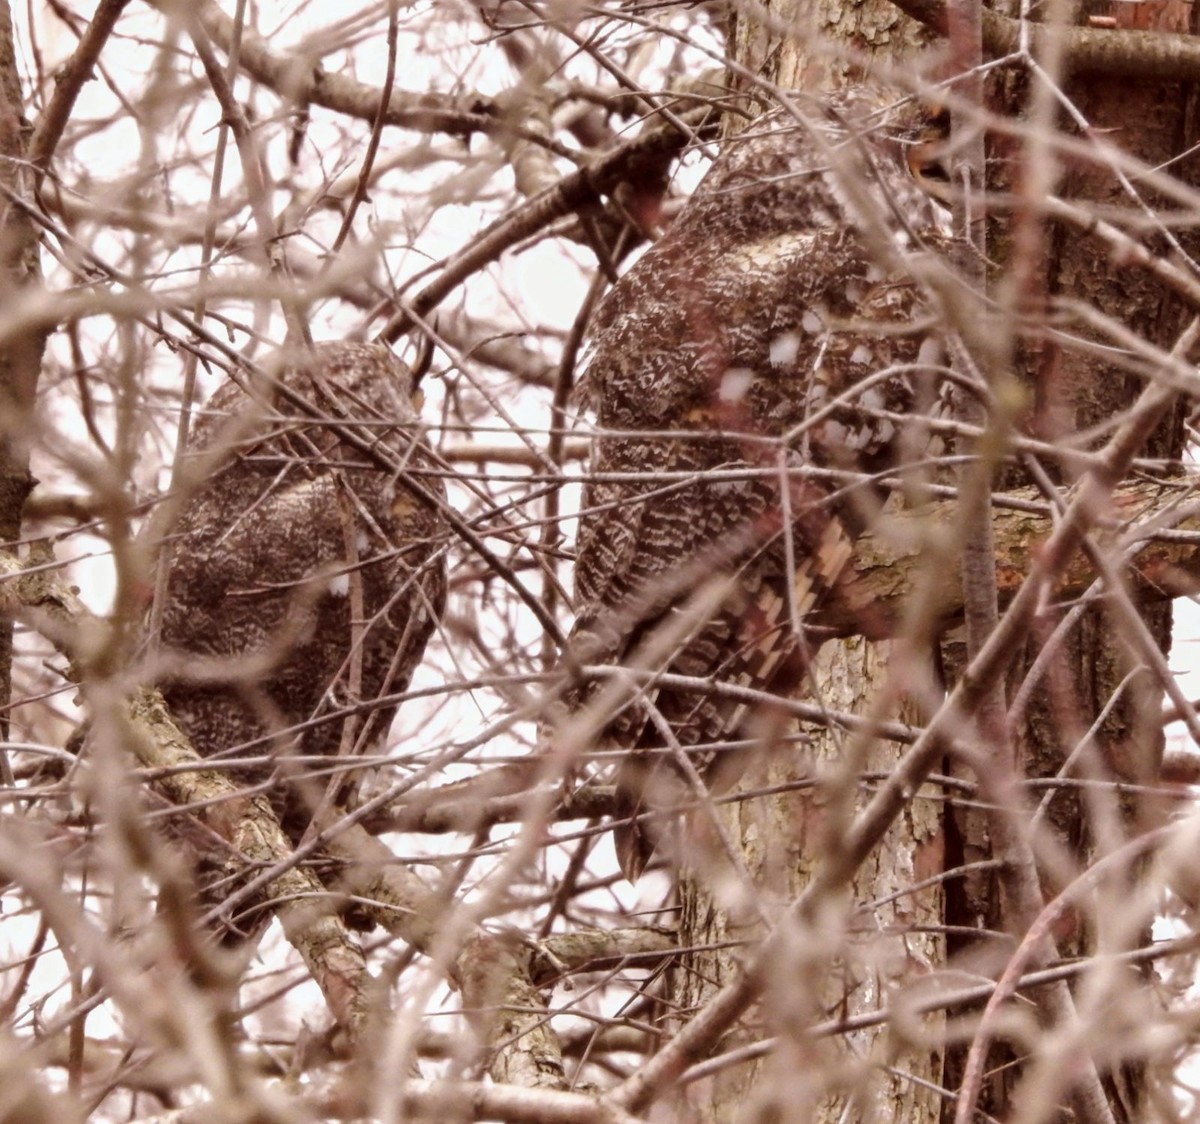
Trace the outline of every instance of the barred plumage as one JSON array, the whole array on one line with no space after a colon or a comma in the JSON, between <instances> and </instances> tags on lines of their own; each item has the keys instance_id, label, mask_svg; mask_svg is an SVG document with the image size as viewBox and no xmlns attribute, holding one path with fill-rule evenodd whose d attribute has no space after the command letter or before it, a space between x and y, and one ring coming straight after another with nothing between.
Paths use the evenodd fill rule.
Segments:
<instances>
[{"instance_id":1,"label":"barred plumage","mask_svg":"<svg viewBox=\"0 0 1200 1124\"><path fill-rule=\"evenodd\" d=\"M690 591L709 573L736 575L733 592L672 651L642 668L779 691L802 674L806 654L802 624L851 555L852 539L867 518L866 489L841 491L828 479L786 471L810 465L872 474L895 464L905 437L894 416L912 413L918 383L928 392L937 384L938 332L931 297L909 268L915 254L947 251L946 214L913 174L939 125L877 90L859 88L826 99L802 124L780 109L732 139L667 232L616 285L596 313L580 400L595 409L599 428L577 541L575 650L588 662L635 665L658 630L681 617ZM611 719L599 747L630 752L617 777L634 804L671 805L680 800L679 770L644 751L663 744L663 724L685 749L723 742L745 731L746 706L714 692L659 686ZM655 843L636 827L618 828L618 848L626 874L636 878ZM712 774L712 752L691 755L701 774ZM577 708L596 693L584 687L569 700ZM615 473L637 475L637 481L603 479Z\"/></svg>"},{"instance_id":2,"label":"barred plumage","mask_svg":"<svg viewBox=\"0 0 1200 1124\"><path fill-rule=\"evenodd\" d=\"M297 841L326 782L304 784L309 770L294 762L372 746L386 733L396 707L372 702L403 691L441 614L445 597L445 525L436 505L445 490L428 471L431 459L412 400L411 372L382 345L330 342L267 367L277 378L249 392L230 380L215 393L189 441L184 484L196 487L173 520L166 509L147 529L151 542L170 536L169 564L160 637L168 704L203 756L270 755L276 766L244 771L246 780L273 779L272 797L289 832ZM282 385L315 408L310 415L278 392Z\"/></svg>"}]
</instances>

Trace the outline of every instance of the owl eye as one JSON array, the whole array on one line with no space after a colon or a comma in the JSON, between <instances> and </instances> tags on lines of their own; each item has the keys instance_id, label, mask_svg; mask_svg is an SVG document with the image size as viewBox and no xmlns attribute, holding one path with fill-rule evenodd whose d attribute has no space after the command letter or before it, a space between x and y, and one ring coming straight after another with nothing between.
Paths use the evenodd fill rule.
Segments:
<instances>
[{"instance_id":1,"label":"owl eye","mask_svg":"<svg viewBox=\"0 0 1200 1124\"><path fill-rule=\"evenodd\" d=\"M941 201L949 201L951 193L951 178L950 169L946 156L945 144L941 141L927 141L914 144L906 152L909 171L913 178L928 194Z\"/></svg>"},{"instance_id":2,"label":"owl eye","mask_svg":"<svg viewBox=\"0 0 1200 1124\"><path fill-rule=\"evenodd\" d=\"M926 118L921 128L907 149L906 155L910 174L930 194L939 199L948 199L951 182L951 171L948 159L947 146L950 138L951 120L949 108L939 105L929 105L926 110Z\"/></svg>"},{"instance_id":3,"label":"owl eye","mask_svg":"<svg viewBox=\"0 0 1200 1124\"><path fill-rule=\"evenodd\" d=\"M912 170L915 177L921 181L931 181L941 184L950 185L950 175L946 165L939 155L935 155L929 158L923 158L918 154Z\"/></svg>"},{"instance_id":4,"label":"owl eye","mask_svg":"<svg viewBox=\"0 0 1200 1124\"><path fill-rule=\"evenodd\" d=\"M950 108L946 105L939 102L926 102L929 133L935 134L944 139L949 138L952 126L952 120Z\"/></svg>"}]
</instances>

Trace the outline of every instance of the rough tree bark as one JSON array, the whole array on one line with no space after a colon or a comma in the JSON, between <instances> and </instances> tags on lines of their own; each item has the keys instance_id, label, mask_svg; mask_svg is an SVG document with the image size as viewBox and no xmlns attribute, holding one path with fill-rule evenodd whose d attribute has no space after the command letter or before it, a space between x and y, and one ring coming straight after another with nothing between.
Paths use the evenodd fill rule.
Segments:
<instances>
[{"instance_id":1,"label":"rough tree bark","mask_svg":"<svg viewBox=\"0 0 1200 1124\"><path fill-rule=\"evenodd\" d=\"M1031 690L1021 719L1012 724L1016 775L1032 779L1062 776L1072 750L1090 740L1089 750L1074 763L1075 774L1151 785L1158 780L1162 756L1161 685L1138 658L1116 616L1101 607L1086 610L1057 641L1060 646ZM1029 297L1080 301L1167 351L1195 311L1145 272L1129 269L1065 226L1050 224L1040 229L1043 257L1031 263ZM1200 167L1187 153L1194 100L1186 83L1091 77L1065 81L1064 89L1087 120L1091 136L1107 136L1118 149L1152 167L1169 166L1175 179L1195 185ZM1031 410L1025 426L1050 442L1079 445L1077 438L1129 410L1145 381L1082 350L1044 343L1018 348L1014 373L1029 390ZM974 928L1016 937L996 878L949 883L946 920L952 934ZM1098 817L1074 788L1054 790L1045 817L1079 871L1115 842L1093 837ZM1090 208L1129 208L1131 199L1111 168L1083 160L1065 167L1055 193ZM986 1069L992 1075L978 1106L1000 1118L1010 1110L1023 1075L1010 1048L993 1048ZM1104 1079L1113 1117L1119 1121L1143 1120L1146 1074L1127 1064ZM1065 608L1044 622L1015 661L1008 676L1010 701L1023 688L1040 651L1069 610ZM1183 409L1175 408L1143 448L1145 456L1178 462L1184 449ZM989 249L998 275L1013 272L1022 250L1013 234L1015 221L997 216L990 223ZM988 98L994 111L1019 120L1029 99L1028 85L1014 74L992 81ZM990 857L987 838L973 838L960 817L950 817L947 834L949 864ZM948 950L962 962L989 973L1008 954L1005 942L983 950L980 942L951 935ZM1103 937L1082 917L1057 939L1060 956L1085 956L1095 951ZM1158 649L1167 652L1171 636L1171 605L1142 605L1141 616ZM1150 827L1156 812L1129 798L1113 810L1131 835ZM995 158L988 189L999 193L1015 189L1020 165ZM1101 1L1080 5L1079 21L1110 16L1125 6ZM1046 899L1060 891L1066 871L1039 870ZM953 1050L947 1058L945 1084L957 1088L962 1054ZM1147 212L1163 207L1167 200L1142 191ZM1069 484L1077 475L1064 465L1053 475ZM1056 121L1067 135L1080 135L1078 124ZM1196 250L1194 235L1179 236L1187 251ZM992 142L992 156L1004 157L1006 145ZM1102 333L1083 327L1082 334L1100 341ZM1017 468L1008 481L1025 480ZM1151 247L1164 254L1165 241Z\"/></svg>"},{"instance_id":2,"label":"rough tree bark","mask_svg":"<svg viewBox=\"0 0 1200 1124\"><path fill-rule=\"evenodd\" d=\"M795 942L762 1003L720 1045L726 1050L766 1033L779 1036L772 1058L743 1062L689 1093L693 1119L747 1118L764 1119L938 1121L954 1114L953 1094L962 1076L962 1054L942 1052L940 1022L916 1020L817 1044L805 1040L804 1027L824 1014L852 1015L875 1007L946 963L991 976L999 972L1018 937L1004 902L986 822L947 809L952 792L928 784L914 799L822 931ZM731 870L714 876L711 859L680 878L680 944L687 952L668 982L666 1008L683 1018L740 971L740 942L753 940L797 894L855 806L856 775L888 772L898 748L877 740L864 750L818 728L777 730L775 747L739 785L740 792L768 786L773 793L722 806L723 821L760 893L759 906ZM1018 776L1054 778L1083 733L1109 707L1096 731L1097 773L1145 783L1156 778L1161 754L1160 687L1148 673L1130 677L1131 655L1109 616L1093 609L1074 626L1016 730ZM861 53L896 60L928 46L929 34L884 0L855 6L833 0L783 1L739 9L730 33L732 63L787 88L818 89L854 78L853 68L812 46L835 39ZM1036 263L1034 291L1075 296L1168 350L1184 325L1186 308L1148 275L1122 268L1078 234L1054 227L1044 235L1045 255ZM903 695L916 719L933 686L921 649L933 646L917 624L903 640L874 645L861 638L824 645L805 693L832 708L894 716ZM1050 440L1079 433L1127 408L1144 384L1127 373L1099 364L1090 353L1022 347L1015 374L1036 392L1031 428ZM1115 143L1153 167L1182 152L1188 102L1179 84L1115 82L1099 78L1073 81L1067 90L1098 130L1110 129ZM1060 794L1051 805L1051 823L1081 869L1093 852L1083 802ZM1129 205L1110 169L1085 163L1065 176L1058 193L1072 199ZM1115 1120L1137 1120L1145 1076L1128 1067L1105 1079ZM1005 1119L1023 1069L1007 1066L985 1089L979 1108ZM995 216L988 240L998 282L1011 262L1010 217ZM1159 428L1147 456L1178 458L1183 447L1178 412ZM1026 91L1008 78L992 83L992 108L1018 115ZM1170 606L1147 606L1143 616L1160 650L1170 643ZM1018 689L1055 622L1050 621L1012 668L1010 695ZM1058 946L1065 956L1095 948L1095 933L1074 932ZM979 863L974 872L904 894L904 890L965 863ZM989 188L1011 190L1017 170L1001 164ZM989 1070L1013 1058L1002 1048L991 1051ZM1046 898L1059 889L1041 872ZM1123 807L1131 830L1141 811ZM946 660L952 672L956 645L951 637ZM1005 155L1005 147L990 141L990 156Z\"/></svg>"},{"instance_id":3,"label":"rough tree bark","mask_svg":"<svg viewBox=\"0 0 1200 1124\"><path fill-rule=\"evenodd\" d=\"M13 200L30 192L30 171L25 162L29 130L23 116L21 89L15 52L11 14L7 4L0 5L0 185L5 197L0 199L0 305L25 297L40 280L36 235L28 217ZM29 330L0 341L0 542L11 543L19 540L24 501L32 487L26 438L30 431L29 418L33 408L45 336L41 330ZM7 738L11 695L12 625L0 623L0 737Z\"/></svg>"},{"instance_id":4,"label":"rough tree bark","mask_svg":"<svg viewBox=\"0 0 1200 1124\"><path fill-rule=\"evenodd\" d=\"M850 1015L878 1007L897 982L931 972L944 958L941 886L935 883L915 893L903 891L939 872L943 865L940 794L931 789L914 800L873 860L858 871L849 896L863 911L830 917L825 940L801 939L790 944L788 962L779 964L780 985L721 1046L726 1050L760 1034L763 1021L780 1038L775 1056L728 1069L714 1083L691 1090L691 1107L698 1119L729 1120L750 1103L754 1119L839 1120L844 1116L917 1121L938 1119L941 1058L925 1036L938 1033L940 1018L914 1022L905 1033L875 1029L815 1045L804 1040L804 1025L833 1012ZM858 771L886 775L900 748L877 739L862 747L847 746L845 735L808 725L779 730L777 748L764 754L737 786L740 792L767 785L776 794L723 805L722 818L767 909L767 918L747 909L746 887L714 877L711 863L680 879L680 945L688 951L672 977L669 1008L687 1013L740 971L740 942L753 940L805 886L839 823L856 806L832 795ZM818 45L838 41L885 60L912 55L931 43L931 35L885 0L853 6L834 0L808 3L786 0L740 11L730 30L730 56L733 64L783 87L816 91L855 80L856 67L822 52ZM925 691L921 636L874 645L860 637L828 643L820 650L804 695L832 709L861 713L878 712L881 699ZM899 644L916 675L901 681L891 656ZM910 705L890 706L887 717L920 718ZM861 749L863 754L848 777L845 763ZM793 787L805 778L818 780L815 786ZM854 934L847 947L843 924Z\"/></svg>"}]
</instances>

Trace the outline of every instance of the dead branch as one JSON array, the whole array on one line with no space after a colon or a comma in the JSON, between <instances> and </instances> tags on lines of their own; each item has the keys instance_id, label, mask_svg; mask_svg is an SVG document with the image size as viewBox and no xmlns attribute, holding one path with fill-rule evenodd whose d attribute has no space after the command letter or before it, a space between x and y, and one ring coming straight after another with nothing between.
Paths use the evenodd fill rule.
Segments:
<instances>
[{"instance_id":1,"label":"dead branch","mask_svg":"<svg viewBox=\"0 0 1200 1124\"><path fill-rule=\"evenodd\" d=\"M390 932L426 953L435 945L448 903L380 842L357 825L342 826L331 813L315 841L295 850L280 826L267 796L244 794L226 774L209 768L171 717L158 691L141 687L128 704L128 744L141 766L157 771L154 785L227 843L244 864L266 869L260 878L290 941L310 967L339 1023L356 1033L363 1026L370 982L360 949L330 904L325 886L297 861L319 846L345 863L341 888L367 906ZM669 937L661 930L600 931L534 943L475 927L466 937L450 969L451 979L462 989L464 1005L492 1055L489 1071L496 1081L527 1088L564 1089L562 1053L534 976L588 967L593 961L668 951ZM23 619L42 630L71 661L70 675L78 683L85 677L86 638L105 626L93 617L51 568L23 569L14 557L0 553L0 615Z\"/></svg>"},{"instance_id":2,"label":"dead branch","mask_svg":"<svg viewBox=\"0 0 1200 1124\"><path fill-rule=\"evenodd\" d=\"M301 105L315 105L352 118L373 122L380 115L384 124L422 132L440 132L461 138L505 127L494 99L472 91L451 95L393 90L387 99L385 111L381 114L382 91L343 74L327 72L314 56L285 57L271 51L265 40L248 27L239 28L215 3L205 0L195 13L206 31L226 55L237 40L241 67L256 80L276 91L283 99Z\"/></svg>"},{"instance_id":3,"label":"dead branch","mask_svg":"<svg viewBox=\"0 0 1200 1124\"><path fill-rule=\"evenodd\" d=\"M135 692L127 705L128 745L141 766L166 770L155 783L177 805L190 808L206 827L216 832L249 865L268 869L267 888L290 944L300 953L320 985L336 1021L356 1034L366 1013L369 979L362 950L333 910L311 904L328 898L317 876L296 865L297 857L266 796L246 796L226 774L208 769L182 730L174 723L158 690L142 688ZM0 615L26 620L54 642L71 662L69 674L77 682L84 682L88 645L106 625L94 618L52 569L23 571L17 558L0 553Z\"/></svg>"},{"instance_id":4,"label":"dead branch","mask_svg":"<svg viewBox=\"0 0 1200 1124\"><path fill-rule=\"evenodd\" d=\"M1037 55L1045 51L1046 40L1052 37L1062 43L1067 71L1075 75L1097 75L1118 78L1140 78L1158 81L1194 81L1200 74L1200 41L1194 35L1163 32L1055 26L1013 19L984 6L981 12L983 45L988 56L994 58L1009 56L1026 49ZM948 20L947 7L938 0L893 0L896 6L912 18L943 35L947 34Z\"/></svg>"},{"instance_id":5,"label":"dead branch","mask_svg":"<svg viewBox=\"0 0 1200 1124\"><path fill-rule=\"evenodd\" d=\"M925 559L924 542L950 535L958 507L952 500L888 515L885 523L859 540L851 565L844 572L831 599L813 618L813 626L834 636L865 635L876 640L894 635ZM1191 483L1183 479L1169 482L1150 481L1125 484L1112 493L1107 519L1095 533L1100 545L1130 550L1129 576L1140 599L1153 601L1176 597L1200 587L1200 511L1180 501L1190 496ZM1055 523L1047 507L1044 513L993 506L998 588L1002 606L1012 598L1029 572L1030 563L1050 537ZM1068 557L1054 579L1054 594L1064 600L1082 595L1095 580L1095 570L1082 550ZM949 575L936 588L930 608L942 622L951 623L962 613L962 592L958 581ZM1016 494L1035 501L1039 493L1030 488Z\"/></svg>"}]
</instances>

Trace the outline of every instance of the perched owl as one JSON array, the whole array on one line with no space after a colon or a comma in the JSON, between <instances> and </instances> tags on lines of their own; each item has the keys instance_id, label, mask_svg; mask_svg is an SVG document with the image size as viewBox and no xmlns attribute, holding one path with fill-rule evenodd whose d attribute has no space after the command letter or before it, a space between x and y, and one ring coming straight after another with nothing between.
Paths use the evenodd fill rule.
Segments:
<instances>
[{"instance_id":1,"label":"perched owl","mask_svg":"<svg viewBox=\"0 0 1200 1124\"><path fill-rule=\"evenodd\" d=\"M919 256L941 261L949 250L948 217L921 176L936 177L939 122L877 91L861 88L833 96L799 118L777 109L731 139L670 228L616 285L595 313L580 403L595 410L599 431L583 499L575 570L576 612L571 646L579 663L634 667L649 684L609 720L598 748L620 752L617 781L634 809L676 807L689 796L680 748L703 777L714 779L715 745L746 735L747 706L715 692L654 683L657 672L784 692L803 674L808 652L803 624L850 556L853 540L879 502L868 485L846 486L847 473L872 474L897 466L915 403L939 397L941 351L934 298L910 267ZM653 827L636 823L617 827L618 855L630 879L640 874L656 843ZM729 580L699 618L696 600L721 577ZM567 702L576 709L598 696L592 682L578 687ZM839 481L801 472L806 465L842 470Z\"/></svg>"},{"instance_id":2,"label":"perched owl","mask_svg":"<svg viewBox=\"0 0 1200 1124\"><path fill-rule=\"evenodd\" d=\"M329 778L307 780L323 758L372 747L385 735L396 707L373 701L403 692L443 609L446 590L444 552L447 531L438 507L444 496L414 407L410 371L382 345L327 342L276 365L273 378L249 391L231 381L217 391L194 430L184 463L185 501L173 521L165 511L149 527L152 538L169 541L168 570L159 643L167 676L162 689L170 708L204 757L268 756L274 764L243 771L245 781L273 781L272 796L288 833L298 840ZM313 408L306 411L279 391L284 386Z\"/></svg>"}]
</instances>

